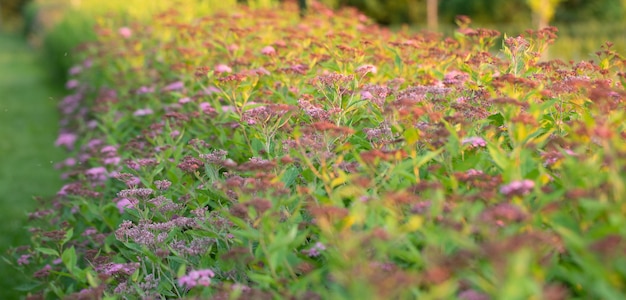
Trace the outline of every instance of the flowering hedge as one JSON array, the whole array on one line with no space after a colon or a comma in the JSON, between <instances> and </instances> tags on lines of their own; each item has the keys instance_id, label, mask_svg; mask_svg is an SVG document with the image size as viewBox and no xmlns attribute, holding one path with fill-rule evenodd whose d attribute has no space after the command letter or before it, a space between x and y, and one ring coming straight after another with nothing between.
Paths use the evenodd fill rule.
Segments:
<instances>
[{"instance_id":1,"label":"flowering hedge","mask_svg":"<svg viewBox=\"0 0 626 300\"><path fill-rule=\"evenodd\" d=\"M24 288L32 297L90 299L100 298L331 299L514 299L619 298L626 283L624 177L626 150L624 127L624 60L605 44L594 62L539 61L542 51L556 38L554 27L516 37L505 37L500 53L488 52L500 35L499 31L471 28L469 19L460 16L454 38L429 33L389 32L353 10L331 11L313 1L310 16L300 21L295 4L289 3L280 10L241 10L197 17L192 22L181 22L175 7L155 16L151 22L108 23L97 27L98 41L84 48L84 62L70 69L69 94L60 104L63 130L56 143L72 153L61 165L67 184L32 214L32 244L14 250L15 265L32 279Z\"/></svg>"}]
</instances>

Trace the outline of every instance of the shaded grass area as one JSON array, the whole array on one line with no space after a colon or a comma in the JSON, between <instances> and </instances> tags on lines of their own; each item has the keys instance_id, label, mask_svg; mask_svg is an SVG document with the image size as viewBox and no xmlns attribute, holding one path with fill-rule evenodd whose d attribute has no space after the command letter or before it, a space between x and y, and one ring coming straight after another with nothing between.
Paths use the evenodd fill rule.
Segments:
<instances>
[{"instance_id":1,"label":"shaded grass area","mask_svg":"<svg viewBox=\"0 0 626 300\"><path fill-rule=\"evenodd\" d=\"M63 155L62 151L53 146L58 130L58 118L56 104L62 91L53 87L39 56L26 43L22 38L10 34L0 33L0 221L0 250L3 256L8 248L28 243L28 236L25 227L27 220L27 213L36 206L34 196L51 196L61 187L59 172L52 167ZM0 299L18 299L19 295L14 289L20 282L21 277L1 259L0 264Z\"/></svg>"}]
</instances>

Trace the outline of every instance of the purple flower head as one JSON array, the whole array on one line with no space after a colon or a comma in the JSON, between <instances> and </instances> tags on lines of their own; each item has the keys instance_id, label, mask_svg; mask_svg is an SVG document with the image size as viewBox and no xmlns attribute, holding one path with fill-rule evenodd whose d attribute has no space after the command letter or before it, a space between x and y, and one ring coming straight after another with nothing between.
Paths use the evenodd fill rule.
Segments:
<instances>
[{"instance_id":1,"label":"purple flower head","mask_svg":"<svg viewBox=\"0 0 626 300\"><path fill-rule=\"evenodd\" d=\"M72 76L78 75L82 71L82 67L80 65L76 65L71 68L70 69L68 73Z\"/></svg>"},{"instance_id":2,"label":"purple flower head","mask_svg":"<svg viewBox=\"0 0 626 300\"><path fill-rule=\"evenodd\" d=\"M221 93L221 90L218 88L214 86L209 86L209 87L202 90L199 94L204 95L211 95L217 93Z\"/></svg>"},{"instance_id":3,"label":"purple flower head","mask_svg":"<svg viewBox=\"0 0 626 300\"><path fill-rule=\"evenodd\" d=\"M154 87L141 86L136 92L136 94L140 95L143 94L153 93L154 91Z\"/></svg>"},{"instance_id":4,"label":"purple flower head","mask_svg":"<svg viewBox=\"0 0 626 300\"><path fill-rule=\"evenodd\" d=\"M123 198L130 197L135 197L146 198L150 196L154 191L152 189L144 188L133 188L131 189L126 189L119 192L118 191L118 196Z\"/></svg>"},{"instance_id":5,"label":"purple flower head","mask_svg":"<svg viewBox=\"0 0 626 300\"><path fill-rule=\"evenodd\" d=\"M327 249L326 248L325 245L320 242L317 242L314 246L307 250L302 250L302 253L310 257L316 257L320 255L322 250L323 251Z\"/></svg>"},{"instance_id":6,"label":"purple flower head","mask_svg":"<svg viewBox=\"0 0 626 300\"><path fill-rule=\"evenodd\" d=\"M484 173L483 171L474 169L471 169L466 171L466 175L471 176L476 176L483 175Z\"/></svg>"},{"instance_id":7,"label":"purple flower head","mask_svg":"<svg viewBox=\"0 0 626 300\"><path fill-rule=\"evenodd\" d=\"M126 39L130 38L132 35L132 30L130 28L126 27L122 27L120 28L119 28L118 32L120 35L121 36Z\"/></svg>"},{"instance_id":8,"label":"purple flower head","mask_svg":"<svg viewBox=\"0 0 626 300\"><path fill-rule=\"evenodd\" d=\"M63 196L68 195L68 191L72 188L73 184L67 184L63 186L57 193L58 196Z\"/></svg>"},{"instance_id":9,"label":"purple flower head","mask_svg":"<svg viewBox=\"0 0 626 300\"><path fill-rule=\"evenodd\" d=\"M474 290L470 289L471 290L466 290L462 292L458 295L458 298L462 300L489 300L490 298L488 295L478 292Z\"/></svg>"},{"instance_id":10,"label":"purple flower head","mask_svg":"<svg viewBox=\"0 0 626 300\"><path fill-rule=\"evenodd\" d=\"M87 123L87 127L90 129L94 129L96 128L98 124L97 120L92 120Z\"/></svg>"},{"instance_id":11,"label":"purple flower head","mask_svg":"<svg viewBox=\"0 0 626 300\"><path fill-rule=\"evenodd\" d=\"M228 46L227 49L229 52L233 52L239 49L238 45L234 44L232 44Z\"/></svg>"},{"instance_id":12,"label":"purple flower head","mask_svg":"<svg viewBox=\"0 0 626 300\"><path fill-rule=\"evenodd\" d=\"M89 169L85 171L85 174L90 180L100 182L106 181L107 177L107 169L104 167L95 167Z\"/></svg>"},{"instance_id":13,"label":"purple flower head","mask_svg":"<svg viewBox=\"0 0 626 300\"><path fill-rule=\"evenodd\" d=\"M200 109L206 114L216 113L214 112L216 112L214 108L212 107L210 103L206 102L203 102L199 104Z\"/></svg>"},{"instance_id":14,"label":"purple flower head","mask_svg":"<svg viewBox=\"0 0 626 300\"><path fill-rule=\"evenodd\" d=\"M192 288L198 285L205 286L209 286L211 282L211 278L215 277L215 273L209 269L205 269L203 270L191 270L188 274L183 276L178 279L179 286L183 287Z\"/></svg>"},{"instance_id":15,"label":"purple flower head","mask_svg":"<svg viewBox=\"0 0 626 300\"><path fill-rule=\"evenodd\" d=\"M88 228L83 232L82 236L90 236L95 234L98 233L97 229L93 228L94 227L90 227Z\"/></svg>"},{"instance_id":16,"label":"purple flower head","mask_svg":"<svg viewBox=\"0 0 626 300\"><path fill-rule=\"evenodd\" d=\"M134 176L130 178L126 180L125 181L125 185L126 183L127 187L131 188L139 186L141 183L141 182L140 178Z\"/></svg>"},{"instance_id":17,"label":"purple flower head","mask_svg":"<svg viewBox=\"0 0 626 300\"><path fill-rule=\"evenodd\" d=\"M253 75L271 75L271 72L266 69L262 67L258 67L260 68L253 69L248 72Z\"/></svg>"},{"instance_id":18,"label":"purple flower head","mask_svg":"<svg viewBox=\"0 0 626 300\"><path fill-rule=\"evenodd\" d=\"M276 54L276 50L271 46L265 46L261 51L262 54L265 55L271 56Z\"/></svg>"},{"instance_id":19,"label":"purple flower head","mask_svg":"<svg viewBox=\"0 0 626 300\"><path fill-rule=\"evenodd\" d=\"M506 185L501 186L500 191L503 194L508 196L511 195L517 195L519 196L528 194L534 187L535 185L534 181L526 179L526 180L517 181L513 181L510 183Z\"/></svg>"},{"instance_id":20,"label":"purple flower head","mask_svg":"<svg viewBox=\"0 0 626 300\"><path fill-rule=\"evenodd\" d=\"M171 83L166 86L163 89L162 87L162 91L172 91L181 90L185 88L184 82L180 81L176 81L176 82Z\"/></svg>"},{"instance_id":21,"label":"purple flower head","mask_svg":"<svg viewBox=\"0 0 626 300\"><path fill-rule=\"evenodd\" d=\"M188 97L182 97L184 98L180 98L178 102L179 104L183 104L191 102L191 99Z\"/></svg>"},{"instance_id":22,"label":"purple flower head","mask_svg":"<svg viewBox=\"0 0 626 300\"><path fill-rule=\"evenodd\" d=\"M30 263L29 260L31 256L32 255L24 254L26 255L21 255L17 262L19 266L20 265L28 265Z\"/></svg>"},{"instance_id":23,"label":"purple flower head","mask_svg":"<svg viewBox=\"0 0 626 300\"><path fill-rule=\"evenodd\" d=\"M465 138L462 140L462 144L464 145L468 144L473 148L481 147L485 147L487 144L485 140L483 138L479 137L468 137L470 138Z\"/></svg>"},{"instance_id":24,"label":"purple flower head","mask_svg":"<svg viewBox=\"0 0 626 300\"><path fill-rule=\"evenodd\" d=\"M102 144L102 141L99 139L92 139L87 143L86 148L93 150L96 150L94 149Z\"/></svg>"},{"instance_id":25,"label":"purple flower head","mask_svg":"<svg viewBox=\"0 0 626 300\"><path fill-rule=\"evenodd\" d=\"M74 79L70 79L72 80L67 81L66 86L67 89L74 89L78 87L79 85L79 84L78 80Z\"/></svg>"},{"instance_id":26,"label":"purple flower head","mask_svg":"<svg viewBox=\"0 0 626 300\"><path fill-rule=\"evenodd\" d=\"M172 183L170 181L166 180L158 180L154 182L157 188L157 189L162 190L168 190Z\"/></svg>"},{"instance_id":27,"label":"purple flower head","mask_svg":"<svg viewBox=\"0 0 626 300\"><path fill-rule=\"evenodd\" d=\"M376 74L377 72L377 67L373 65L365 64L367 65L362 65L356 68L356 73L362 76L363 76L369 73Z\"/></svg>"},{"instance_id":28,"label":"purple flower head","mask_svg":"<svg viewBox=\"0 0 626 300\"><path fill-rule=\"evenodd\" d=\"M77 135L72 133L61 133L58 137L55 143L55 146L59 147L60 146L65 146L68 150L72 150L77 139Z\"/></svg>"},{"instance_id":29,"label":"purple flower head","mask_svg":"<svg viewBox=\"0 0 626 300\"><path fill-rule=\"evenodd\" d=\"M100 150L100 153L107 155L116 155L117 153L117 147L109 145L105 146Z\"/></svg>"},{"instance_id":30,"label":"purple flower head","mask_svg":"<svg viewBox=\"0 0 626 300\"><path fill-rule=\"evenodd\" d=\"M214 69L216 73L230 73L232 72L232 68L224 64L219 64L215 66L215 69Z\"/></svg>"},{"instance_id":31,"label":"purple flower head","mask_svg":"<svg viewBox=\"0 0 626 300\"><path fill-rule=\"evenodd\" d=\"M445 86L454 86L461 85L466 82L469 78L469 75L466 73L454 70L446 74L445 74L443 82Z\"/></svg>"},{"instance_id":32,"label":"purple flower head","mask_svg":"<svg viewBox=\"0 0 626 300\"><path fill-rule=\"evenodd\" d=\"M70 167L75 165L76 163L76 159L71 157L66 159L65 159L63 163L66 166Z\"/></svg>"},{"instance_id":33,"label":"purple flower head","mask_svg":"<svg viewBox=\"0 0 626 300\"><path fill-rule=\"evenodd\" d=\"M134 205L129 199L125 198L123 198L117 202L116 205L121 215L121 213L123 213L126 208L132 209L133 207L134 209Z\"/></svg>"},{"instance_id":34,"label":"purple flower head","mask_svg":"<svg viewBox=\"0 0 626 300\"><path fill-rule=\"evenodd\" d=\"M149 108L145 108L147 109L140 109L136 110L133 114L135 116L142 116L149 115L153 114L153 111Z\"/></svg>"}]
</instances>

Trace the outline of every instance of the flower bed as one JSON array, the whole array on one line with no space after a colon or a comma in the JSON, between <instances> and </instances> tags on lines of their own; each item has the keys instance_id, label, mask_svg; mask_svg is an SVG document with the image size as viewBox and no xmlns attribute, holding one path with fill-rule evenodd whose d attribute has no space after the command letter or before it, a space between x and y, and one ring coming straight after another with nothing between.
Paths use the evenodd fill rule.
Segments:
<instances>
[{"instance_id":1,"label":"flower bed","mask_svg":"<svg viewBox=\"0 0 626 300\"><path fill-rule=\"evenodd\" d=\"M33 278L27 289L34 296L87 299L116 296L130 298L301 299L513 299L618 298L625 283L624 201L624 61L604 45L596 61L568 62L539 62L542 50L556 38L552 27L523 37L506 37L501 53L488 53L499 32L472 28L468 19L460 16L455 37L390 31L376 26L354 10L334 12L312 2L310 16L300 21L295 3L278 10L242 10L198 17L182 23L175 8L155 16L151 21L97 27L98 41L84 48L85 61L71 69L70 94L60 103L64 128L56 143L73 153L62 165L67 183L58 194L32 213L32 244L15 250L16 265Z\"/></svg>"}]
</instances>

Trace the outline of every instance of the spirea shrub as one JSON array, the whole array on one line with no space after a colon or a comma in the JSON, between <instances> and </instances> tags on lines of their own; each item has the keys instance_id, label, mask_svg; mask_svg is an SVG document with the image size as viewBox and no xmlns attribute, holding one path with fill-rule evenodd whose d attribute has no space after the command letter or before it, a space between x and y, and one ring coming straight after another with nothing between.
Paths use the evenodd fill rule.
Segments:
<instances>
[{"instance_id":1,"label":"spirea shrub","mask_svg":"<svg viewBox=\"0 0 626 300\"><path fill-rule=\"evenodd\" d=\"M516 37L505 36L500 52L489 52L500 32L473 28L468 18L458 17L459 28L452 38L431 33L393 32L377 26L354 10L333 11L313 2L308 16L299 20L296 5L290 2L279 10L238 10L198 16L190 22L180 22L176 6L155 16L150 22L102 23L96 29L98 41L83 47L84 62L72 68L67 97L58 104L64 119L57 145L68 148L70 156L57 167L64 169L65 187L30 214L32 243L12 251L14 265L31 279L23 289L33 298L106 299L415 299L619 299L626 283L626 253L624 104L626 79L623 58L604 44L594 60L576 62L540 61L541 54L556 37L555 27Z\"/></svg>"}]
</instances>

